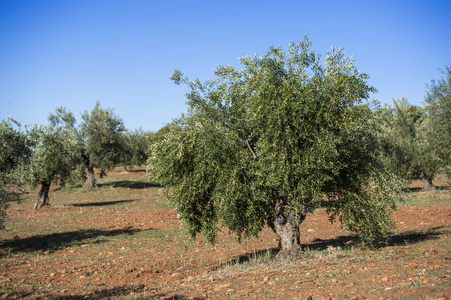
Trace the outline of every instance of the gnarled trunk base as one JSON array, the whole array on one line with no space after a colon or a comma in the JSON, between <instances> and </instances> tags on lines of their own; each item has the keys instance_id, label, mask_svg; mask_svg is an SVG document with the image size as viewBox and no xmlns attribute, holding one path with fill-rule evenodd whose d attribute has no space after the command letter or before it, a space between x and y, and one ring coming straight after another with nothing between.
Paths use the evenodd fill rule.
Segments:
<instances>
[{"instance_id":1,"label":"gnarled trunk base","mask_svg":"<svg viewBox=\"0 0 451 300\"><path fill-rule=\"evenodd\" d=\"M39 192L37 201L35 202L34 209L36 209L36 210L44 206L50 205L49 202L49 196L48 196L51 183L47 182L43 182L41 187L40 192Z\"/></svg>"},{"instance_id":2,"label":"gnarled trunk base","mask_svg":"<svg viewBox=\"0 0 451 300\"><path fill-rule=\"evenodd\" d=\"M432 191L436 189L436 186L433 185L433 181L431 176L426 175L426 174L423 173L421 174L423 179L424 185L423 190L426 191Z\"/></svg>"},{"instance_id":3,"label":"gnarled trunk base","mask_svg":"<svg viewBox=\"0 0 451 300\"><path fill-rule=\"evenodd\" d=\"M96 183L93 166L87 166L87 178L83 186L83 190L93 189L98 187Z\"/></svg>"},{"instance_id":4,"label":"gnarled trunk base","mask_svg":"<svg viewBox=\"0 0 451 300\"><path fill-rule=\"evenodd\" d=\"M85 165L87 173L87 178L83 186L83 190L85 190L97 188L97 186L95 178L94 169L90 162L89 156L84 152L82 154L83 164Z\"/></svg>"},{"instance_id":5,"label":"gnarled trunk base","mask_svg":"<svg viewBox=\"0 0 451 300\"><path fill-rule=\"evenodd\" d=\"M300 243L300 237L299 226L301 222L305 219L305 214L292 212L285 216L284 211L287 205L285 201L281 201L276 207L276 209L272 219L269 223L272 230L278 235L279 239L279 251L277 255L276 254L276 259L280 259L284 260L289 259L296 259L302 256L302 249Z\"/></svg>"}]
</instances>

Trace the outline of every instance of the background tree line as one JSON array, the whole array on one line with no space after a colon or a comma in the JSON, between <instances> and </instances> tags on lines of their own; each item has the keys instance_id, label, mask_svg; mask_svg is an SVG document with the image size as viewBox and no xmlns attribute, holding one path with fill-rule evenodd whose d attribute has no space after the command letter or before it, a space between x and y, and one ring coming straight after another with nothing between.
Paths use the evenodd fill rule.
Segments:
<instances>
[{"instance_id":1,"label":"background tree line","mask_svg":"<svg viewBox=\"0 0 451 300\"><path fill-rule=\"evenodd\" d=\"M49 114L47 125L36 125L22 129L19 123L10 118L2 121L0 130L1 138L0 160L1 165L0 178L2 184L0 188L1 200L1 215L3 221L6 206L9 201L16 201L20 199L20 195L27 186L32 188L41 186L34 207L36 209L49 204L49 193L51 184L57 184L62 187L69 183L73 183L85 179L82 189L91 189L97 187L94 169L98 169L102 177L106 171L116 166L131 167L145 164L148 156L148 151L151 141L158 134L141 130L130 131L126 130L122 119L114 113L112 109L102 109L98 101L90 112L86 111L81 115L81 123L77 125L76 119L72 112L68 111L63 107L56 108L54 112Z\"/></svg>"},{"instance_id":2,"label":"background tree line","mask_svg":"<svg viewBox=\"0 0 451 300\"><path fill-rule=\"evenodd\" d=\"M439 80L432 80L427 87L424 107L410 105L407 98L393 100L393 105L380 108L374 113L379 122L382 129L381 133L387 141L388 148L382 153L386 166L399 176L405 179L422 178L424 183L424 190L431 190L436 189L433 183L434 178L440 173L446 174L449 180L451 176L450 164L451 160L451 68L447 66L442 72Z\"/></svg>"},{"instance_id":3,"label":"background tree line","mask_svg":"<svg viewBox=\"0 0 451 300\"><path fill-rule=\"evenodd\" d=\"M221 220L240 237L256 235L264 224L269 224L279 236L281 243L281 256L297 256L299 240L299 223L320 204L326 206L333 219L338 218L352 231L363 231L368 245L386 236L390 221L384 210L394 205L393 192L397 187L397 178L403 178L405 187L413 178L423 178L425 191L434 189L434 176L441 172L450 175L451 147L451 68L446 66L439 80L431 82L427 87L424 107L409 105L406 98L393 100L393 105L380 106L367 101L369 93L377 90L367 84L367 75L356 70L354 61L347 58L342 50L333 49L327 54L325 66L321 65L319 56L310 50L310 41L290 45L287 55L282 48L271 48L264 57L242 57L243 71L224 65L215 70L216 79L203 83L198 80L190 81L177 70L172 78L177 84L184 83L191 89L188 95L189 113L155 132L126 130L123 120L109 108L103 109L97 101L92 110L83 112L79 125L71 112L60 106L48 117L49 124L23 128L11 118L0 122L0 227L4 224L6 204L10 201L17 201L26 186L41 186L34 208L49 205L49 192L52 182L63 186L81 178L86 179L82 189L97 188L94 169L100 170L100 177L115 166L130 167L147 164L151 176L170 190L173 202L192 236L203 232L211 242L215 239L216 223ZM324 195L329 197L324 204Z\"/></svg>"}]
</instances>

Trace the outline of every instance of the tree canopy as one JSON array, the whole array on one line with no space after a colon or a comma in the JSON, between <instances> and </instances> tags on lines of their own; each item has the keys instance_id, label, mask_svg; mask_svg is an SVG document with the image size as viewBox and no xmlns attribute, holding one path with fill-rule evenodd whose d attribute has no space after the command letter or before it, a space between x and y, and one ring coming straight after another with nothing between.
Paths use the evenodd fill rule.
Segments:
<instances>
[{"instance_id":1,"label":"tree canopy","mask_svg":"<svg viewBox=\"0 0 451 300\"><path fill-rule=\"evenodd\" d=\"M448 167L448 178L451 178L451 66L446 66L438 81L432 80L428 88L425 99L426 101L426 108L430 118L430 127L431 129L427 137L439 156L441 165L444 167Z\"/></svg>"},{"instance_id":2,"label":"tree canopy","mask_svg":"<svg viewBox=\"0 0 451 300\"><path fill-rule=\"evenodd\" d=\"M132 131L128 131L126 135L128 147L129 151L125 152L122 159L122 163L130 167L136 166L140 166L145 165L148 157L150 145L154 136L154 132L146 132L140 128L136 130Z\"/></svg>"},{"instance_id":3,"label":"tree canopy","mask_svg":"<svg viewBox=\"0 0 451 300\"><path fill-rule=\"evenodd\" d=\"M82 121L79 132L84 145L82 152L83 161L88 173L88 177L83 188L91 188L96 186L93 167L99 168L103 171L108 170L112 168L123 159L124 153L130 152L126 137L123 135L126 130L122 119L114 113L112 109L102 109L98 101L91 112L85 111L82 116Z\"/></svg>"},{"instance_id":4,"label":"tree canopy","mask_svg":"<svg viewBox=\"0 0 451 300\"><path fill-rule=\"evenodd\" d=\"M328 52L323 66L320 55L310 50L311 43L305 38L302 42L290 44L286 53L282 47L272 47L264 56L244 57L240 59L244 69L238 70L231 66L219 66L214 70L215 78L202 83L199 79L190 81L177 69L172 77L176 84L186 84L190 90L186 95L189 110L165 136L164 141L154 144L147 168L153 178L164 185L190 235L195 238L201 232L210 242L215 240L219 222L236 234L238 238L256 236L267 223L279 237L280 257L297 256L299 252L299 226L306 216L320 205L326 205L331 215L331 220L339 217L345 227L354 232L361 232L363 240L369 245L375 245L386 236L390 225L389 209L394 203L391 181L380 170L376 155L371 152L361 155L362 143L376 143L377 139L362 139L362 135L371 133L371 127L354 116L353 107L369 98L369 93L377 90L367 84L368 75L358 71L352 58L346 57L343 50L333 48Z\"/></svg>"},{"instance_id":5,"label":"tree canopy","mask_svg":"<svg viewBox=\"0 0 451 300\"><path fill-rule=\"evenodd\" d=\"M432 188L432 181L439 168L439 162L436 153L427 137L431 130L430 121L429 117L424 108L418 106L410 105L406 98L393 99L393 106L385 106L377 111L378 118L380 119L384 135L391 147L385 154L387 166L396 174L408 180L420 176L424 179L426 189Z\"/></svg>"},{"instance_id":6,"label":"tree canopy","mask_svg":"<svg viewBox=\"0 0 451 300\"><path fill-rule=\"evenodd\" d=\"M448 66L439 81L432 80L426 92L426 103L425 107L410 105L406 98L393 100L393 105L378 109L376 113L382 125L384 136L390 146L384 153L387 165L394 172L406 179L422 177L424 182L424 190L434 190L433 180L438 173L448 170L448 177L451 178L450 164L451 160L451 99L450 95L451 71Z\"/></svg>"},{"instance_id":7,"label":"tree canopy","mask_svg":"<svg viewBox=\"0 0 451 300\"><path fill-rule=\"evenodd\" d=\"M49 115L49 126L36 126L33 130L32 135L36 136L36 143L31 166L31 179L30 183L32 186L41 185L41 189L37 200L35 204L35 210L49 203L49 189L51 184L58 179L64 184L73 174L80 164L81 160L80 155L80 144L77 135L77 131L75 127L75 119L72 113L67 111L64 107L58 107L53 114Z\"/></svg>"},{"instance_id":8,"label":"tree canopy","mask_svg":"<svg viewBox=\"0 0 451 300\"><path fill-rule=\"evenodd\" d=\"M6 217L5 212L7 205L9 201L18 201L20 194L27 181L27 172L25 172L31 159L33 144L26 133L20 130L20 124L12 119L8 118L0 123L0 208L0 229L3 229Z\"/></svg>"}]
</instances>

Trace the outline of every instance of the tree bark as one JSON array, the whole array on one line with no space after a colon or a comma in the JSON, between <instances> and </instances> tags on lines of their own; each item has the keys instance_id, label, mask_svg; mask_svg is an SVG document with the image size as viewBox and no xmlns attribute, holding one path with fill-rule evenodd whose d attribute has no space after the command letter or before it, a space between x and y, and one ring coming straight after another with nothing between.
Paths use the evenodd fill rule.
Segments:
<instances>
[{"instance_id":1,"label":"tree bark","mask_svg":"<svg viewBox=\"0 0 451 300\"><path fill-rule=\"evenodd\" d=\"M431 191L436 189L436 188L433 184L433 180L432 176L428 176L427 174L423 173L422 172L423 183L424 181L424 186L423 190L426 191Z\"/></svg>"},{"instance_id":2,"label":"tree bark","mask_svg":"<svg viewBox=\"0 0 451 300\"><path fill-rule=\"evenodd\" d=\"M44 206L50 205L49 202L49 196L48 196L51 183L52 182L43 182L41 186L40 192L39 192L37 201L36 202L34 206L34 210L35 208L36 210Z\"/></svg>"},{"instance_id":3,"label":"tree bark","mask_svg":"<svg viewBox=\"0 0 451 300\"><path fill-rule=\"evenodd\" d=\"M83 190L92 189L97 188L97 186L95 178L94 169L90 162L88 155L82 154L83 162L86 168L87 172L87 178L83 186Z\"/></svg>"},{"instance_id":4,"label":"tree bark","mask_svg":"<svg viewBox=\"0 0 451 300\"><path fill-rule=\"evenodd\" d=\"M286 198L278 201L272 218L269 223L270 228L279 236L279 251L275 259L295 259L300 257L302 253L302 249L300 243L300 237L299 226L305 218L305 214L293 212L287 215L284 212L288 204Z\"/></svg>"}]
</instances>

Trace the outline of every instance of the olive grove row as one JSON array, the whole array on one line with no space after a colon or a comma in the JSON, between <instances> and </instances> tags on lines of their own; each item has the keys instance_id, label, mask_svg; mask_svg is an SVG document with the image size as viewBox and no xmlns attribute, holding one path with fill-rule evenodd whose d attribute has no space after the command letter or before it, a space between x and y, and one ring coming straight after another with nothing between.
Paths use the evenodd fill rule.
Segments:
<instances>
[{"instance_id":1,"label":"olive grove row","mask_svg":"<svg viewBox=\"0 0 451 300\"><path fill-rule=\"evenodd\" d=\"M177 70L172 77L175 83L187 85L188 113L156 132L127 131L120 117L110 109L103 109L98 102L90 112L85 112L79 125L71 112L61 106L49 115L49 124L23 128L11 118L0 122L0 201L0 225L3 221L7 202L19 199L23 186L41 186L35 208L48 204L49 188L52 183L64 185L79 177L85 178L84 189L96 187L94 167L103 172L116 166L146 165L151 179L165 186L169 198L178 211L188 232L194 238L200 233L213 243L220 222L240 238L254 236L267 224L279 237L280 257L299 256L299 224L317 207L325 207L330 214L331 221L339 219L345 228L360 235L365 245L376 246L386 241L392 225L390 213L402 188L413 178L423 178L426 189L434 189L433 180L437 173L448 173L451 156L451 69L447 66L437 81L433 81L426 87L424 107L410 105L406 98L393 100L393 105L382 106L368 97L378 90L368 84L368 75L357 70L354 60L346 56L343 50L332 48L324 60L310 49L310 42L306 38L298 43L291 43L286 51L282 47L272 48L263 56L241 57L242 69L222 65L214 70L215 79L204 82L190 80Z\"/></svg>"}]
</instances>

